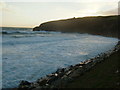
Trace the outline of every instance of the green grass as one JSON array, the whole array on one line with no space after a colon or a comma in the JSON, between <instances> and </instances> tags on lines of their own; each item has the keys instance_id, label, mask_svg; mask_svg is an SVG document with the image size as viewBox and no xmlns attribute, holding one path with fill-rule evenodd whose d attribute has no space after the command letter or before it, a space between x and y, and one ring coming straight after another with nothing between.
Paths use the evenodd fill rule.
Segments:
<instances>
[{"instance_id":1,"label":"green grass","mask_svg":"<svg viewBox=\"0 0 120 90\"><path fill-rule=\"evenodd\" d=\"M120 84L120 72L119 73L115 73L117 69L118 70L120 71L120 65L119 66L120 61L119 57L120 55L120 51L116 53L115 53L105 60L103 62L99 63L94 67L90 70L84 73L84 75L80 76L72 82L67 84L67 86L65 87L70 88L120 88L120 85L117 85L118 81Z\"/></svg>"},{"instance_id":2,"label":"green grass","mask_svg":"<svg viewBox=\"0 0 120 90\"><path fill-rule=\"evenodd\" d=\"M67 32L71 32L86 33L96 35L100 35L110 37L117 37L117 38L119 37L120 38L119 36L120 32L117 31L119 31L119 27L118 23L120 22L120 15L116 15L114 16L101 16L91 17L75 18L65 19L61 20L51 21L40 24L40 26L33 28L34 32L36 29L36 31L38 30L39 31L40 30L55 31Z\"/></svg>"}]
</instances>

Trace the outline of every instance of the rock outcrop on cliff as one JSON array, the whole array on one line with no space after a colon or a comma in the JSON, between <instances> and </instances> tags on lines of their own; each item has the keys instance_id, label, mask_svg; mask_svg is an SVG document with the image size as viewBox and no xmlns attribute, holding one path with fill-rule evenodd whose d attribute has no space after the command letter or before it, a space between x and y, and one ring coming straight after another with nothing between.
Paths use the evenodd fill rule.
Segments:
<instances>
[{"instance_id":1,"label":"rock outcrop on cliff","mask_svg":"<svg viewBox=\"0 0 120 90\"><path fill-rule=\"evenodd\" d=\"M51 21L40 24L40 26L33 28L33 31L45 30L46 31L53 31L68 32L73 32L86 33L98 35L113 37L119 37L119 26L118 24L120 20L120 15L116 16L103 16L91 17L75 18L61 20Z\"/></svg>"}]
</instances>

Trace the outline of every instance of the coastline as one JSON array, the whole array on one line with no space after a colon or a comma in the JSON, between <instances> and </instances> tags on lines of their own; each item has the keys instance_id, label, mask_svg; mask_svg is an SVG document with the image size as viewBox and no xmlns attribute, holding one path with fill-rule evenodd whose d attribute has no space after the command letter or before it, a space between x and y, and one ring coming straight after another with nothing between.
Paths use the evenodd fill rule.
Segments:
<instances>
[{"instance_id":1,"label":"coastline","mask_svg":"<svg viewBox=\"0 0 120 90\"><path fill-rule=\"evenodd\" d=\"M63 87L68 88L113 88L117 89L120 88L120 57L119 59L120 54L120 50L116 52L111 55L110 56L110 57L105 59L105 60L100 63L99 63L92 68L82 76L80 76L70 83L69 83L65 86Z\"/></svg>"},{"instance_id":2,"label":"coastline","mask_svg":"<svg viewBox=\"0 0 120 90\"><path fill-rule=\"evenodd\" d=\"M86 33L94 35L99 35L109 37L113 37L120 38L119 35L120 34L119 29L119 24L118 24L120 21L120 15L115 15L113 16L98 16L92 17L74 18L65 19L57 20L41 23L40 25L33 28L33 31L41 31L43 30L48 31L52 31L65 32L63 33L68 32L66 33L70 32L72 33L73 32L82 33Z\"/></svg>"},{"instance_id":3,"label":"coastline","mask_svg":"<svg viewBox=\"0 0 120 90\"><path fill-rule=\"evenodd\" d=\"M45 75L47 76L39 79L35 82L21 81L21 82L18 87L18 89L28 89L30 90L38 88L42 89L45 88L60 88L65 87L69 85L69 83L73 82L75 79L83 75L84 76L83 74L89 71L95 66L101 62L105 61L107 59L112 55L120 51L120 40L117 45L116 45L114 49L109 50L108 52L104 53L101 54L96 57L90 59L75 65L71 65L70 67L59 69L55 72L51 74L47 75Z\"/></svg>"}]
</instances>

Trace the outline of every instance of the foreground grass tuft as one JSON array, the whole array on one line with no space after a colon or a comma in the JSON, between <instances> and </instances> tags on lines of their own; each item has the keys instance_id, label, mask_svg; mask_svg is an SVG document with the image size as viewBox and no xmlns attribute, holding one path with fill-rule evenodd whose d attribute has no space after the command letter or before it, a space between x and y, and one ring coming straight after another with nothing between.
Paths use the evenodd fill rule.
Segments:
<instances>
[{"instance_id":1,"label":"foreground grass tuft","mask_svg":"<svg viewBox=\"0 0 120 90\"><path fill-rule=\"evenodd\" d=\"M97 64L96 66L89 71L84 74L84 75L79 77L72 82L67 84L68 85L64 87L71 88L120 88L120 60L119 55L120 57L120 51L118 51L102 62Z\"/></svg>"}]
</instances>

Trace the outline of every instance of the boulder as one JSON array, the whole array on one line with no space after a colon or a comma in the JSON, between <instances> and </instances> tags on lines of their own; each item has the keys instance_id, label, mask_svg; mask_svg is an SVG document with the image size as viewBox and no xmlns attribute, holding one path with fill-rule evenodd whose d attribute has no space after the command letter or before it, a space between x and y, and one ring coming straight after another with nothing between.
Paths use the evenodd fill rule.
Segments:
<instances>
[{"instance_id":1,"label":"boulder","mask_svg":"<svg viewBox=\"0 0 120 90\"><path fill-rule=\"evenodd\" d=\"M40 31L40 29L37 25L37 27L33 28L33 31Z\"/></svg>"}]
</instances>

